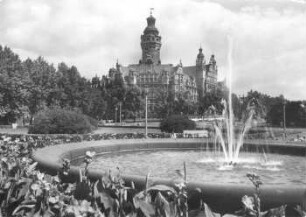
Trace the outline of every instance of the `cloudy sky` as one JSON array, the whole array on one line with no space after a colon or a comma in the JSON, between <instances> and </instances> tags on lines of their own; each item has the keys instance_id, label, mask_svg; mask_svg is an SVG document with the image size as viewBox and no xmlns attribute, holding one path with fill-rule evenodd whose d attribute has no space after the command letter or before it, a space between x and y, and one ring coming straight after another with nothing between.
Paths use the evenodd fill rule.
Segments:
<instances>
[{"instance_id":1,"label":"cloudy sky","mask_svg":"<svg viewBox=\"0 0 306 217\"><path fill-rule=\"evenodd\" d=\"M126 65L138 62L141 56L140 37L146 25L146 18L149 14L149 8L153 7L157 25L162 36L161 63L179 63L180 59L185 66L194 64L200 44L208 60L211 54L215 54L219 68L219 80L225 78L229 72L228 65L228 35L233 39L233 90L240 95L244 94L251 89L267 93L273 96L283 94L286 98L294 100L306 99L306 0L177 0L173 1L157 0L58 0L0 0L0 44L9 46L23 58L36 58L40 55L55 65L63 61L70 65L76 65L83 76L90 78L95 75L101 76L107 73L109 68L115 65L117 57L122 65Z\"/></svg>"}]
</instances>

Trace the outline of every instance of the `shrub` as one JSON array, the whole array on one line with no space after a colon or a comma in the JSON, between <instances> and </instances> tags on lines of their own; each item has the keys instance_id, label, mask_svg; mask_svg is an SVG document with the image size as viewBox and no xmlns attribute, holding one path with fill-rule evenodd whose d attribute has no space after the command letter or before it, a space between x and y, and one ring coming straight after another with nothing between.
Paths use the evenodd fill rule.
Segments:
<instances>
[{"instance_id":1,"label":"shrub","mask_svg":"<svg viewBox=\"0 0 306 217\"><path fill-rule=\"evenodd\" d=\"M162 120L160 124L160 129L162 132L173 133L183 133L184 130L192 130L196 128L196 123L193 121L188 119L188 117L179 115L172 115Z\"/></svg>"},{"instance_id":2,"label":"shrub","mask_svg":"<svg viewBox=\"0 0 306 217\"><path fill-rule=\"evenodd\" d=\"M88 120L90 124L95 128L93 129L97 129L98 127L98 125L99 121L89 116L84 115Z\"/></svg>"},{"instance_id":3,"label":"shrub","mask_svg":"<svg viewBox=\"0 0 306 217\"><path fill-rule=\"evenodd\" d=\"M36 116L34 120L34 124L29 130L29 134L84 134L92 132L97 126L97 121L83 114L72 111L66 110L59 108L55 108L53 109L49 109L39 112Z\"/></svg>"}]
</instances>

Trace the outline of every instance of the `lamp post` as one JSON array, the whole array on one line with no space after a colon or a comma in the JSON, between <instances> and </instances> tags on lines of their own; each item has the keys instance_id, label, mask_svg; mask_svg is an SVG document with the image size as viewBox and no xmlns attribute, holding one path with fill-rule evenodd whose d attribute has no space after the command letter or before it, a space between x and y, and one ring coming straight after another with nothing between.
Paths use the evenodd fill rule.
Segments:
<instances>
[{"instance_id":1,"label":"lamp post","mask_svg":"<svg viewBox=\"0 0 306 217\"><path fill-rule=\"evenodd\" d=\"M115 109L115 118L114 122L116 123L117 119L117 111L118 109L116 104Z\"/></svg>"},{"instance_id":2,"label":"lamp post","mask_svg":"<svg viewBox=\"0 0 306 217\"><path fill-rule=\"evenodd\" d=\"M119 105L119 112L120 118L119 116L120 124L121 126L122 122L122 102L120 102Z\"/></svg>"},{"instance_id":3,"label":"lamp post","mask_svg":"<svg viewBox=\"0 0 306 217\"><path fill-rule=\"evenodd\" d=\"M148 133L147 120L148 114L147 101L148 95L147 97L148 93L148 89L146 87L145 89L145 137L147 138Z\"/></svg>"},{"instance_id":4,"label":"lamp post","mask_svg":"<svg viewBox=\"0 0 306 217\"><path fill-rule=\"evenodd\" d=\"M283 127L284 135L285 141L287 137L286 128L286 102L284 98L283 105Z\"/></svg>"},{"instance_id":5,"label":"lamp post","mask_svg":"<svg viewBox=\"0 0 306 217\"><path fill-rule=\"evenodd\" d=\"M306 106L302 103L301 102L300 106L303 110L303 111L305 114L303 114L302 118L304 116L303 120L304 118L305 120L305 126L306 128Z\"/></svg>"}]
</instances>

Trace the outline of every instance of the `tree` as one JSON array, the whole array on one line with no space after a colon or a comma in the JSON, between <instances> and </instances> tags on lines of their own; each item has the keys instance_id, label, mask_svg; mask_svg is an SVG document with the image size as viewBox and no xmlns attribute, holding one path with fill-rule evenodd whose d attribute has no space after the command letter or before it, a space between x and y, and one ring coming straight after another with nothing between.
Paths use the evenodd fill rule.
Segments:
<instances>
[{"instance_id":1,"label":"tree","mask_svg":"<svg viewBox=\"0 0 306 217\"><path fill-rule=\"evenodd\" d=\"M125 100L126 95L127 91L127 88L124 82L123 77L118 75L113 79L104 77L101 82L102 94L106 100L108 105L107 110L105 116L106 119L115 119L116 114L115 114L121 102L121 105Z\"/></svg>"},{"instance_id":2,"label":"tree","mask_svg":"<svg viewBox=\"0 0 306 217\"><path fill-rule=\"evenodd\" d=\"M273 98L265 94L261 93L260 92L251 90L247 94L247 96L241 98L242 104L242 106L240 114L239 114L242 119L246 116L245 112L246 113L248 105L252 102L256 103L254 113L255 111L254 118L257 119L266 119L267 112L270 110L271 110L271 106L275 103L275 99L277 98Z\"/></svg>"},{"instance_id":3,"label":"tree","mask_svg":"<svg viewBox=\"0 0 306 217\"><path fill-rule=\"evenodd\" d=\"M22 116L27 109L27 102L29 98L29 81L30 83L29 75L23 69L21 62L18 55L12 52L10 48L6 47L2 47L0 44L0 102L1 118L4 124L9 124L15 122L18 118Z\"/></svg>"},{"instance_id":4,"label":"tree","mask_svg":"<svg viewBox=\"0 0 306 217\"><path fill-rule=\"evenodd\" d=\"M173 93L168 91L167 89L159 88L160 89L155 89L154 96L155 94L155 100L158 102L155 106L154 110L158 117L163 118L167 117L171 114L173 114L174 102L174 97Z\"/></svg>"},{"instance_id":5,"label":"tree","mask_svg":"<svg viewBox=\"0 0 306 217\"><path fill-rule=\"evenodd\" d=\"M56 90L57 86L57 82L58 76L57 76L55 68L44 60L42 56L33 61L29 59L23 62L23 66L24 70L26 70L30 77L31 81L29 91L29 98L28 105L31 117L39 111L43 109L47 106L52 106L55 102L55 97L54 93L58 91Z\"/></svg>"},{"instance_id":6,"label":"tree","mask_svg":"<svg viewBox=\"0 0 306 217\"><path fill-rule=\"evenodd\" d=\"M89 100L83 97L83 92L90 86L90 82L88 82L85 78L81 77L79 72L77 68L75 66L71 66L70 68L64 63L60 63L58 66L58 73L61 74L61 77L58 85L62 92L61 95L60 106L64 108L64 107L69 108L76 108L80 107L80 105L85 103L86 102L83 102Z\"/></svg>"},{"instance_id":7,"label":"tree","mask_svg":"<svg viewBox=\"0 0 306 217\"><path fill-rule=\"evenodd\" d=\"M160 88L161 89L156 89L154 93L155 95L155 100L159 103L156 103L154 110L156 112L157 116L163 118L168 116L171 114L186 114L184 115L194 114L197 110L197 104L192 102L190 99L190 94L188 91L177 93L179 94L174 95L174 93L166 89Z\"/></svg>"},{"instance_id":8,"label":"tree","mask_svg":"<svg viewBox=\"0 0 306 217\"><path fill-rule=\"evenodd\" d=\"M86 91L83 91L84 97L83 95L84 100L82 100L81 103L80 107L81 107L83 113L88 115L98 120L99 120L103 119L107 109L107 103L103 98L101 90L97 88L93 87L91 88L87 88ZM85 98L86 99L88 100L85 101Z\"/></svg>"},{"instance_id":9,"label":"tree","mask_svg":"<svg viewBox=\"0 0 306 217\"><path fill-rule=\"evenodd\" d=\"M178 93L175 100L174 99L173 105L173 109L172 114L181 114L188 115L189 113L189 108L190 104L188 100L184 95L184 93Z\"/></svg>"},{"instance_id":10,"label":"tree","mask_svg":"<svg viewBox=\"0 0 306 217\"><path fill-rule=\"evenodd\" d=\"M306 115L306 111L302 106L301 107L302 103L301 101L289 101L286 105L285 109L286 115L286 124L287 126L296 127L305 127L306 125L305 119Z\"/></svg>"},{"instance_id":11,"label":"tree","mask_svg":"<svg viewBox=\"0 0 306 217\"><path fill-rule=\"evenodd\" d=\"M126 92L124 101L123 105L125 117L128 118L132 118L135 120L137 116L143 108L143 100L142 93L140 88L136 86L131 86L129 87L128 87Z\"/></svg>"},{"instance_id":12,"label":"tree","mask_svg":"<svg viewBox=\"0 0 306 217\"><path fill-rule=\"evenodd\" d=\"M179 115L172 115L162 120L160 124L160 129L162 132L175 133L183 133L184 130L192 130L196 128L196 125L194 121L190 120L189 120L187 116Z\"/></svg>"},{"instance_id":13,"label":"tree","mask_svg":"<svg viewBox=\"0 0 306 217\"><path fill-rule=\"evenodd\" d=\"M283 113L285 108L286 126L295 127L306 127L306 112L305 108L302 107L303 103L300 101L284 101L283 97L278 97L274 100L277 101L272 105L271 109L267 114L267 122L275 126L283 126L284 118ZM286 103L285 107L284 106L284 102Z\"/></svg>"},{"instance_id":14,"label":"tree","mask_svg":"<svg viewBox=\"0 0 306 217\"><path fill-rule=\"evenodd\" d=\"M199 113L203 115L208 112L209 107L213 105L217 110L217 113L222 113L223 107L221 103L222 99L226 99L227 101L228 97L227 97L224 92L218 91L216 93L212 92L209 92L204 95L199 101Z\"/></svg>"}]
</instances>

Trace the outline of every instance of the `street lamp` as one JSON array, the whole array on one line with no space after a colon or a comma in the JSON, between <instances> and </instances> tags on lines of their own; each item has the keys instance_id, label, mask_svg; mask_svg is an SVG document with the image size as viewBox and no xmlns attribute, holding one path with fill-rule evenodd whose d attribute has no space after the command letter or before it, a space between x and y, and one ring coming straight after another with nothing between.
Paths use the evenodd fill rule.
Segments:
<instances>
[{"instance_id":1,"label":"street lamp","mask_svg":"<svg viewBox=\"0 0 306 217\"><path fill-rule=\"evenodd\" d=\"M117 119L117 111L118 109L116 104L115 109L115 118L114 122L116 123Z\"/></svg>"},{"instance_id":2,"label":"street lamp","mask_svg":"<svg viewBox=\"0 0 306 217\"><path fill-rule=\"evenodd\" d=\"M119 107L120 111L119 109L120 119L119 118L120 121L120 126L122 123L122 102L119 103Z\"/></svg>"},{"instance_id":3,"label":"street lamp","mask_svg":"<svg viewBox=\"0 0 306 217\"><path fill-rule=\"evenodd\" d=\"M304 113L302 117L304 116L303 120L304 118L305 120L305 128L306 126L306 106L302 103L301 102L300 106L303 110Z\"/></svg>"},{"instance_id":4,"label":"street lamp","mask_svg":"<svg viewBox=\"0 0 306 217\"><path fill-rule=\"evenodd\" d=\"M148 93L148 89L146 87L145 89L145 137L147 138L148 133L147 120L148 114L147 101L148 95L147 97Z\"/></svg>"},{"instance_id":5,"label":"street lamp","mask_svg":"<svg viewBox=\"0 0 306 217\"><path fill-rule=\"evenodd\" d=\"M286 128L286 102L284 98L283 105L283 127L284 135L285 141L287 137Z\"/></svg>"}]
</instances>

